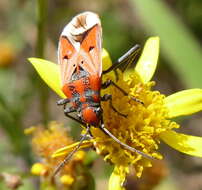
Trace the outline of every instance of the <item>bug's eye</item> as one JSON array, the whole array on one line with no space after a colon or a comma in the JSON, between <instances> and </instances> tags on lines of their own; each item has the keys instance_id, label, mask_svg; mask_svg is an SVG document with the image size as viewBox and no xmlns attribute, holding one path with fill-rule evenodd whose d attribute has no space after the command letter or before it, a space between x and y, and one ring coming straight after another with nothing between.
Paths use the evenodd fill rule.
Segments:
<instances>
[{"instance_id":1,"label":"bug's eye","mask_svg":"<svg viewBox=\"0 0 202 190\"><path fill-rule=\"evenodd\" d=\"M66 55L62 58L65 59L69 59L67 55Z\"/></svg>"},{"instance_id":2,"label":"bug's eye","mask_svg":"<svg viewBox=\"0 0 202 190\"><path fill-rule=\"evenodd\" d=\"M76 67L76 64L73 64L73 67Z\"/></svg>"},{"instance_id":3,"label":"bug's eye","mask_svg":"<svg viewBox=\"0 0 202 190\"><path fill-rule=\"evenodd\" d=\"M85 62L82 60L81 63L82 64Z\"/></svg>"},{"instance_id":4,"label":"bug's eye","mask_svg":"<svg viewBox=\"0 0 202 190\"><path fill-rule=\"evenodd\" d=\"M89 52L90 51L94 49L94 46L90 46L89 48Z\"/></svg>"}]
</instances>

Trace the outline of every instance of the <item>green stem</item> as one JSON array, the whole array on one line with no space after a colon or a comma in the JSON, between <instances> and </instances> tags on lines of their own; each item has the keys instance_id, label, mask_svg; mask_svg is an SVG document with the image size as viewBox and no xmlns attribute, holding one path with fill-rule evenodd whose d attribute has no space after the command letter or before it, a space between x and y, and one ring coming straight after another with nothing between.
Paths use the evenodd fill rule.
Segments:
<instances>
[{"instance_id":1,"label":"green stem","mask_svg":"<svg viewBox=\"0 0 202 190\"><path fill-rule=\"evenodd\" d=\"M44 52L45 42L46 28L45 26L47 14L47 0L37 0L37 7L38 11L37 18L37 30L38 32L37 37L36 52L36 56L42 58L44 58ZM48 101L48 95L49 97L48 88L43 84L42 80L38 78L37 82L38 84L39 89L38 90L40 98L40 108L41 110L43 123L46 124L48 120L49 116Z\"/></svg>"}]
</instances>

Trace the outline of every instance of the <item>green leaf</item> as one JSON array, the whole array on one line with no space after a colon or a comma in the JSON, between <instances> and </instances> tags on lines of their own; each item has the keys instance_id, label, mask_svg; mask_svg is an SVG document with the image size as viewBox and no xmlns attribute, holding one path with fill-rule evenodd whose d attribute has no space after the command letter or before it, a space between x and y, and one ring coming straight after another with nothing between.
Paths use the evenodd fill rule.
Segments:
<instances>
[{"instance_id":1,"label":"green leaf","mask_svg":"<svg viewBox=\"0 0 202 190\"><path fill-rule=\"evenodd\" d=\"M142 22L141 23L145 28L149 35L156 35L160 37L161 43L162 51L169 63L172 67L178 74L185 83L190 87L202 87L201 68L201 64L202 58L201 49L199 45L191 33L182 23L172 12L166 5L163 1L159 0L129 0L133 6L134 12L139 15ZM137 27L136 25L133 26Z\"/></svg>"}]
</instances>

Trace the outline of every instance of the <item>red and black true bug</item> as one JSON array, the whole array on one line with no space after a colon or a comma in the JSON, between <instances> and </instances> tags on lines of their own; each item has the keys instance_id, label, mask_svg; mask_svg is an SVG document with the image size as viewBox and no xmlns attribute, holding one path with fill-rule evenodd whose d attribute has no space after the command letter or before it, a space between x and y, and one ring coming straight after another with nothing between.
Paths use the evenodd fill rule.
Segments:
<instances>
[{"instance_id":1,"label":"red and black true bug","mask_svg":"<svg viewBox=\"0 0 202 190\"><path fill-rule=\"evenodd\" d=\"M102 115L102 110L100 102L109 100L111 102L112 98L111 94L105 94L102 98L100 95L101 88L106 88L110 85L113 85L121 91L124 95L128 95L124 90L108 79L103 85L102 82L102 75L116 68L123 63L134 60L139 50L138 44L131 49L107 70L102 72L102 62L101 58L102 46L102 30L99 17L95 13L89 12L85 12L73 18L71 22L65 27L60 37L59 44L58 54L61 71L62 85L62 90L67 98L58 101L58 105L64 105L64 112L66 116L72 118L86 127L86 134L81 138L80 143L77 148L69 154L56 170L55 175L60 169L74 153L89 133L92 137L90 130L91 126L100 128L103 132L125 148L150 159L151 157L136 149L125 144L118 139L109 131L105 128ZM77 112L77 118L70 115L73 112ZM111 105L113 110L124 116L115 109L112 104ZM142 103L139 99L132 98L136 101ZM70 107L65 106L70 103Z\"/></svg>"}]
</instances>

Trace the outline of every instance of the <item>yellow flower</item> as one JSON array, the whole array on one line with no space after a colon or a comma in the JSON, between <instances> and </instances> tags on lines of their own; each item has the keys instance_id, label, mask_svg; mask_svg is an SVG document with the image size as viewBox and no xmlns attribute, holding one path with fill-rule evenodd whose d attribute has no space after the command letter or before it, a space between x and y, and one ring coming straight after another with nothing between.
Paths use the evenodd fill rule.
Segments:
<instances>
[{"instance_id":1,"label":"yellow flower","mask_svg":"<svg viewBox=\"0 0 202 190\"><path fill-rule=\"evenodd\" d=\"M74 183L74 178L72 176L68 175L65 175L61 176L60 180L62 184L68 185L68 186L72 185L73 181Z\"/></svg>"},{"instance_id":2,"label":"yellow flower","mask_svg":"<svg viewBox=\"0 0 202 190\"><path fill-rule=\"evenodd\" d=\"M46 165L42 163L37 163L33 164L33 165L31 169L31 173L34 175L40 176L44 176L48 174L48 169Z\"/></svg>"},{"instance_id":3,"label":"yellow flower","mask_svg":"<svg viewBox=\"0 0 202 190\"><path fill-rule=\"evenodd\" d=\"M151 79L156 69L159 51L159 37L152 37L147 40L141 56L134 70L124 73L118 71L118 79L116 82L112 72L104 76L103 79L112 79L119 86L127 92L130 96L124 96L119 90L112 86L102 91L101 94L107 93L112 94L114 107L121 113L128 116L124 117L113 111L108 102L103 102L102 104L105 127L115 136L124 143L141 151L146 154L158 159L162 159L162 155L157 152L160 141L163 141L178 151L194 156L202 157L202 138L178 133L172 129L179 128L178 124L169 119L184 115L188 115L202 110L202 89L193 89L181 91L166 97L158 91L153 91L152 88L155 84ZM110 178L109 189L123 189L126 174L129 172L129 165L134 166L137 177L140 177L144 167L152 167L152 160L147 159L136 153L128 151L114 141L97 128L92 127L91 131L94 138L83 143L84 147L93 145L98 153L104 156L104 160L114 164L115 168ZM63 98L66 98L61 89L58 65L41 59L33 58L29 59L39 74L50 87ZM68 154L78 143L76 143L58 150L53 154L53 158ZM110 57L104 49L103 54L103 64L105 68L111 64ZM134 101L132 97L140 99L145 105Z\"/></svg>"},{"instance_id":4,"label":"yellow flower","mask_svg":"<svg viewBox=\"0 0 202 190\"><path fill-rule=\"evenodd\" d=\"M53 158L52 159L52 154L57 150L68 145L73 143L73 140L67 135L67 131L63 125L57 122L50 122L47 128L46 129L42 126L38 126L29 128L25 130L26 135L27 134L31 134L32 136L32 142L31 140L32 148L37 156L38 155L41 159L41 162L34 163L31 169L31 173L34 175L37 175L42 177L46 179L46 184L48 180L52 186L56 185L57 187L57 184L53 184L52 179L53 172L54 172L56 167L64 160L64 156L58 157L57 159ZM83 161L85 157L85 152L81 151L78 151L69 162L67 166L66 164L61 170L59 175L54 178L56 178L63 184L61 185L70 186L76 181L76 176L78 175L76 167L79 165L83 166L82 165Z\"/></svg>"},{"instance_id":5,"label":"yellow flower","mask_svg":"<svg viewBox=\"0 0 202 190\"><path fill-rule=\"evenodd\" d=\"M145 169L141 177L142 178L135 178L134 175L134 169L132 168L130 168L130 172L128 176L127 175L127 180L124 184L124 187L127 189L144 190L148 190L159 189L158 185L163 182L165 178L169 175L169 171L167 167L166 162L162 161L156 160L152 162L152 167L148 168L145 168ZM114 180L113 182L115 183L116 181ZM114 189L118 189L116 188L114 187ZM123 187L122 189L124 189ZM112 177L111 178L112 180Z\"/></svg>"},{"instance_id":6,"label":"yellow flower","mask_svg":"<svg viewBox=\"0 0 202 190\"><path fill-rule=\"evenodd\" d=\"M0 45L0 67L4 67L9 66L13 63L14 63L14 61L16 57L16 50L11 43L5 42L1 42Z\"/></svg>"}]
</instances>

